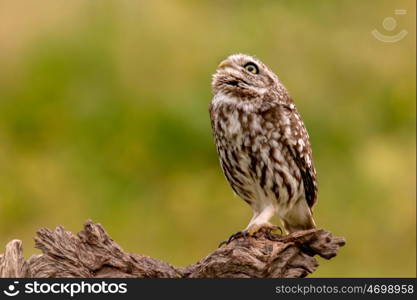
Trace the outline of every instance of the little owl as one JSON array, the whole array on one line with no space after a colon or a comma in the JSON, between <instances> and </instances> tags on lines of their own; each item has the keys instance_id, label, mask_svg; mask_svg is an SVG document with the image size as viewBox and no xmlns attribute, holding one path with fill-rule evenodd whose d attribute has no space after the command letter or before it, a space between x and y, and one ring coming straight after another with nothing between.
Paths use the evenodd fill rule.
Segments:
<instances>
[{"instance_id":1,"label":"little owl","mask_svg":"<svg viewBox=\"0 0 417 300\"><path fill-rule=\"evenodd\" d=\"M259 60L245 54L235 54L220 63L212 81L213 98L209 109L215 142L222 170L227 180L235 193L252 207L254 214L245 230L239 234L252 235L264 227L268 229L276 228L269 221L275 214L281 219L285 230L289 233L299 230L315 228L315 223L312 216L312 210L317 198L316 172L313 165L311 148L307 131L291 97L286 89L275 74Z\"/></svg>"}]
</instances>

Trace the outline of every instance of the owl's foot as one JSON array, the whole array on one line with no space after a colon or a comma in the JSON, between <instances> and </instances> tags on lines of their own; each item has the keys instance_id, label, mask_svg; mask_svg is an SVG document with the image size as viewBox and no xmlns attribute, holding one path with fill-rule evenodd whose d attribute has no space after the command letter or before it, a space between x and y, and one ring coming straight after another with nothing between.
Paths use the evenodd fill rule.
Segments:
<instances>
[{"instance_id":1,"label":"owl's foot","mask_svg":"<svg viewBox=\"0 0 417 300\"><path fill-rule=\"evenodd\" d=\"M237 233L231 235L228 239L221 242L218 247L220 248L221 247L224 245L228 245L230 242L234 240L242 237L246 237L248 236L248 232L245 230L246 231L242 231L236 232Z\"/></svg>"},{"instance_id":2,"label":"owl's foot","mask_svg":"<svg viewBox=\"0 0 417 300\"><path fill-rule=\"evenodd\" d=\"M279 240L278 236L272 232L278 230L280 231L280 235L284 234L283 233L282 229L278 226L274 225L270 223L260 224L254 224L248 227L246 230L237 232L238 233L232 234L229 238L229 239L223 241L219 244L219 248L224 245L227 245L232 241L236 239L250 237L255 237L258 232L261 232L265 234L266 238L267 238L272 241L276 241Z\"/></svg>"},{"instance_id":3,"label":"owl's foot","mask_svg":"<svg viewBox=\"0 0 417 300\"><path fill-rule=\"evenodd\" d=\"M260 223L262 224L254 223L249 225L245 231L247 231L249 236L253 236L258 232L271 232L278 229L279 227L268 222L269 223Z\"/></svg>"},{"instance_id":4,"label":"owl's foot","mask_svg":"<svg viewBox=\"0 0 417 300\"><path fill-rule=\"evenodd\" d=\"M246 231L248 231L248 235L250 236L254 236L259 232L264 234L266 238L272 241L276 241L280 239L278 235L273 233L275 231L279 230L281 236L283 233L282 229L278 226L274 225L270 223L265 223L263 224L254 224L248 227Z\"/></svg>"}]
</instances>

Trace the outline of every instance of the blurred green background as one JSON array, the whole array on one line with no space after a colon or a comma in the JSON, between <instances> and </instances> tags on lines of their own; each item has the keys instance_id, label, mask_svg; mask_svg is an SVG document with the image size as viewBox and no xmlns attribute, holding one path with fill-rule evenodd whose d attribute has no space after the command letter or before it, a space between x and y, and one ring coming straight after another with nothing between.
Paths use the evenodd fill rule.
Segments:
<instances>
[{"instance_id":1,"label":"blurred green background","mask_svg":"<svg viewBox=\"0 0 417 300\"><path fill-rule=\"evenodd\" d=\"M212 138L207 108L211 98L210 81L217 64L229 54L240 52L256 55L278 74L294 98L310 133L319 180L319 201L314 210L318 226L347 238L347 244L333 261L322 261L314 277L416 276L416 168L415 1L256 1L90 1L72 0L24 1L2 0L0 4L0 246L15 238L23 239L26 257L33 253L33 235L42 226L53 228L60 224L77 233L87 218L102 223L114 239L127 251L146 254L180 266L193 263L216 248L219 242L247 225L252 213L248 205L233 195L220 170ZM373 28L388 36L405 29L409 35L395 43L383 43L371 35ZM392 31L384 29L382 22L387 17L395 17L398 26ZM407 15L394 15L394 9L407 9Z\"/></svg>"}]
</instances>

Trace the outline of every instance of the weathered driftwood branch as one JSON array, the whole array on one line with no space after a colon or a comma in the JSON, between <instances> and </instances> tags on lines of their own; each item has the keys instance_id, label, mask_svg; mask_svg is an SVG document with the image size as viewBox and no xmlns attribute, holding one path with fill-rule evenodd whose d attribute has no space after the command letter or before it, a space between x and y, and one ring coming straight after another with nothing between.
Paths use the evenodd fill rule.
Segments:
<instances>
[{"instance_id":1,"label":"weathered driftwood branch","mask_svg":"<svg viewBox=\"0 0 417 300\"><path fill-rule=\"evenodd\" d=\"M299 231L287 236L274 235L275 241L268 239L266 232L259 232L255 237L239 238L216 250L198 262L184 268L178 268L159 260L144 255L127 253L111 239L101 225L87 221L83 230L76 235L64 230L61 226L52 231L44 228L39 230L35 239L35 247L41 250L44 254L34 255L25 261L22 252L22 243L18 240L13 240L7 244L5 253L0 255L0 277L148 277L183 278L210 277L255 277L259 278L274 277L304 277L316 270L318 264L313 256L317 255L329 259L336 255L340 247L345 244L344 238L334 237L328 232L321 229L315 230Z\"/></svg>"}]
</instances>

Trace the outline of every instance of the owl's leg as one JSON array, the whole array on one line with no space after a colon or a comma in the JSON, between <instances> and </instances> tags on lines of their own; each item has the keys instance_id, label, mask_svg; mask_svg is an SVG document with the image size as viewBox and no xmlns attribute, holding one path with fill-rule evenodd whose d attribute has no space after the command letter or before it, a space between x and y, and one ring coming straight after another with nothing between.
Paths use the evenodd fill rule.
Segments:
<instances>
[{"instance_id":1,"label":"owl's leg","mask_svg":"<svg viewBox=\"0 0 417 300\"><path fill-rule=\"evenodd\" d=\"M311 210L304 198L300 198L290 210L283 216L281 216L283 223L285 229L287 233L291 233L296 231L303 230L312 229L316 227L312 214Z\"/></svg>"},{"instance_id":2,"label":"owl's leg","mask_svg":"<svg viewBox=\"0 0 417 300\"><path fill-rule=\"evenodd\" d=\"M272 224L269 221L275 213L275 208L271 205L263 207L260 211L255 210L252 218L245 230L236 233L230 236L228 240L222 241L219 245L220 248L222 245L229 244L233 240L243 237L252 236L256 233L262 229L266 229L267 236L270 236L270 232L275 230L279 228L279 227Z\"/></svg>"},{"instance_id":3,"label":"owl's leg","mask_svg":"<svg viewBox=\"0 0 417 300\"><path fill-rule=\"evenodd\" d=\"M264 228L268 231L276 230L278 226L272 225L269 221L275 213L275 208L273 205L269 205L262 208L259 213L255 213L253 217L247 227L244 231L247 235L252 236L261 229Z\"/></svg>"}]
</instances>

